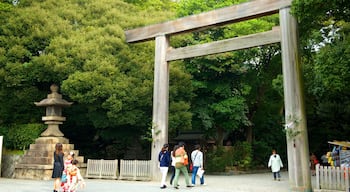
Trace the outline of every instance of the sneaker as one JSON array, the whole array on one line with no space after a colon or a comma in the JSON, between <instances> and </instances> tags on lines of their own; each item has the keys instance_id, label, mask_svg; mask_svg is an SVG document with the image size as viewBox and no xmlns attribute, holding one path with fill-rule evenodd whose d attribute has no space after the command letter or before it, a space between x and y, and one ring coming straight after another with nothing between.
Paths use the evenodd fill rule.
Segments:
<instances>
[{"instance_id":1,"label":"sneaker","mask_svg":"<svg viewBox=\"0 0 350 192\"><path fill-rule=\"evenodd\" d=\"M173 187L176 189L179 189L179 187L177 186Z\"/></svg>"},{"instance_id":2,"label":"sneaker","mask_svg":"<svg viewBox=\"0 0 350 192\"><path fill-rule=\"evenodd\" d=\"M164 185L161 187L159 188L164 189L168 186Z\"/></svg>"},{"instance_id":3,"label":"sneaker","mask_svg":"<svg viewBox=\"0 0 350 192\"><path fill-rule=\"evenodd\" d=\"M194 187L194 185L188 185L185 187Z\"/></svg>"},{"instance_id":4,"label":"sneaker","mask_svg":"<svg viewBox=\"0 0 350 192\"><path fill-rule=\"evenodd\" d=\"M200 185L202 186L206 186L208 184L204 183L202 184Z\"/></svg>"}]
</instances>

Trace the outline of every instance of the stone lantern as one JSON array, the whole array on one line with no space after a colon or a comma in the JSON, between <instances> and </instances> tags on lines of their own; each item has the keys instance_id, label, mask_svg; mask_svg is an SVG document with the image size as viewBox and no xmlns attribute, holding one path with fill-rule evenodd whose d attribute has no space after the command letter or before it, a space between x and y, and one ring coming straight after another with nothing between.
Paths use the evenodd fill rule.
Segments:
<instances>
[{"instance_id":1,"label":"stone lantern","mask_svg":"<svg viewBox=\"0 0 350 192\"><path fill-rule=\"evenodd\" d=\"M46 116L43 116L42 119L48 126L46 130L40 135L43 137L63 137L64 135L59 129L59 125L64 123L62 122L66 120L66 118L62 116L62 108L64 107L68 107L74 103L70 102L65 101L67 100L62 99L62 95L58 93L58 86L56 85L52 85L51 84L50 89L52 93L48 94L47 98L39 102L34 102L35 105L39 107L46 107Z\"/></svg>"},{"instance_id":2,"label":"stone lantern","mask_svg":"<svg viewBox=\"0 0 350 192\"><path fill-rule=\"evenodd\" d=\"M39 102L34 102L35 105L39 107L46 107L46 116L43 116L42 119L44 123L48 125L47 129L42 133L40 137L36 139L34 144L30 144L29 149L25 153L20 161L15 166L14 177L20 179L27 179L50 180L53 168L53 154L55 150L55 143L62 143L64 153L66 154L72 151L75 153L75 159L79 160L79 165L81 173L85 174L87 165L84 162L84 157L79 155L79 150L74 149L74 144L69 143L69 139L65 138L63 133L60 131L59 126L61 124L67 119L62 116L62 107L69 107L73 103L62 99L62 95L58 93L58 89L59 89L57 85L51 85L50 88L51 92L46 98Z\"/></svg>"}]
</instances>

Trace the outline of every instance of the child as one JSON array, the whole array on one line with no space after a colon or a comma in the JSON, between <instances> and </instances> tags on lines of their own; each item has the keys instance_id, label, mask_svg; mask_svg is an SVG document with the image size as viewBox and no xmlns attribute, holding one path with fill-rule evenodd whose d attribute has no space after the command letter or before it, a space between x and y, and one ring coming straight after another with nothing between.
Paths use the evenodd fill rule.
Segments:
<instances>
[{"instance_id":1,"label":"child","mask_svg":"<svg viewBox=\"0 0 350 192\"><path fill-rule=\"evenodd\" d=\"M69 180L69 187L68 192L74 192L77 190L79 183L80 185L80 187L83 188L85 187L85 183L83 177L81 176L79 168L77 166L78 162L77 160L73 160L72 163L72 165L70 169L68 169L68 174L70 179Z\"/></svg>"},{"instance_id":2,"label":"child","mask_svg":"<svg viewBox=\"0 0 350 192\"><path fill-rule=\"evenodd\" d=\"M75 153L71 152L67 155L67 159L64 162L64 169L63 174L65 174L67 179L68 180L62 181L61 186L63 190L63 192L67 192L69 187L69 182L67 181L71 178L68 177L68 169L70 169L72 165L72 162L74 158L74 154Z\"/></svg>"}]
</instances>

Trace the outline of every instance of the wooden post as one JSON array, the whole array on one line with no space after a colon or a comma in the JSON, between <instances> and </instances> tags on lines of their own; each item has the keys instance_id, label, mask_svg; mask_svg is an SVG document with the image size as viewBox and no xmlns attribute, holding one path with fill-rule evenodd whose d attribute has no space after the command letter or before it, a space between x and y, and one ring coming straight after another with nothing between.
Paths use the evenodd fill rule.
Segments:
<instances>
[{"instance_id":1,"label":"wooden post","mask_svg":"<svg viewBox=\"0 0 350 192\"><path fill-rule=\"evenodd\" d=\"M309 151L304 100L302 77L300 62L297 27L296 19L290 15L290 7L280 9L280 14L281 36L283 74L285 107L285 115L288 156L288 167L290 187L291 191L300 191L307 192L312 191L311 178L309 163Z\"/></svg>"},{"instance_id":2,"label":"wooden post","mask_svg":"<svg viewBox=\"0 0 350 192\"><path fill-rule=\"evenodd\" d=\"M153 107L152 130L152 139L151 158L152 162L151 171L153 180L160 180L160 172L157 166L158 164L158 155L163 145L168 142L168 122L169 88L169 68L168 64L166 60L166 54L169 47L169 39L164 35L160 35L155 38L155 58L154 79L153 102Z\"/></svg>"}]
</instances>

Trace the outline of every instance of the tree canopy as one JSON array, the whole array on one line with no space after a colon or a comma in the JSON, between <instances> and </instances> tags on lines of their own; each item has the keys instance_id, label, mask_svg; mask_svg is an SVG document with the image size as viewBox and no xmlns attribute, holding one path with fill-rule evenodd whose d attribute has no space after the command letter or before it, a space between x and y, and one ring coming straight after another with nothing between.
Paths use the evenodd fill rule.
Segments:
<instances>
[{"instance_id":1,"label":"tree canopy","mask_svg":"<svg viewBox=\"0 0 350 192\"><path fill-rule=\"evenodd\" d=\"M154 46L152 42L138 45L130 45L125 42L124 30L151 23L159 22L172 17L171 8L164 5L171 5L171 1L164 1L162 6L154 8L152 2L133 5L120 0L86 1L32 1L26 0L14 5L4 3L7 12L1 14L1 24L0 37L2 58L0 62L1 100L8 100L3 105L0 120L2 124L9 124L23 122L36 122L40 121L43 111L36 109L32 102L45 98L51 84L58 84L67 100L74 101L74 105L64 111L69 120L61 127L67 137L78 140L82 143L89 143L106 146L120 144L124 146L130 145L134 140L136 134L139 138L135 142L143 142L143 138L149 139L149 131L152 114L153 64ZM190 78L182 71L180 66L174 66L172 72L172 79L171 110L175 115L170 117L172 121L171 125L175 130L190 126L190 116L187 111L189 107L186 100L189 94L180 82Z\"/></svg>"}]
</instances>

